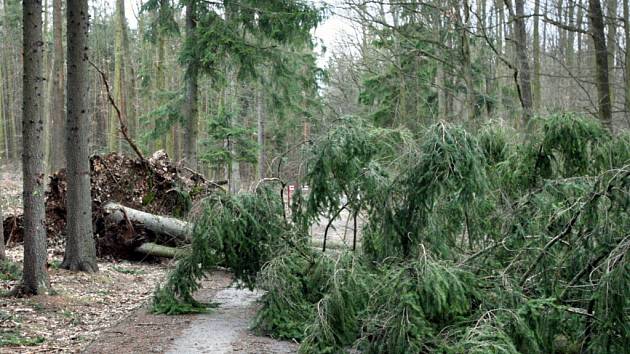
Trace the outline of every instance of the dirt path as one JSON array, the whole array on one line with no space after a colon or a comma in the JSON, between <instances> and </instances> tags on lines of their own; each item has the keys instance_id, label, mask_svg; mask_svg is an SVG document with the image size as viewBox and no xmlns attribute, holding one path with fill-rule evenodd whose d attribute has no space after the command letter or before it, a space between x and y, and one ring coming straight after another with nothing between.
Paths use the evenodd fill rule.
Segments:
<instances>
[{"instance_id":1,"label":"dirt path","mask_svg":"<svg viewBox=\"0 0 630 354\"><path fill-rule=\"evenodd\" d=\"M212 313L197 316L172 344L167 353L171 354L184 353L211 353L215 354L240 353L293 353L297 352L296 344L253 335L249 329L251 322L256 310L256 300L260 297L261 293L257 291L250 291L246 289L238 289L234 286L218 291L212 300L220 305Z\"/></svg>"},{"instance_id":2,"label":"dirt path","mask_svg":"<svg viewBox=\"0 0 630 354\"><path fill-rule=\"evenodd\" d=\"M140 309L116 325L103 332L99 338L88 346L84 353L191 353L207 353L280 354L296 353L298 347L295 343L279 341L270 338L257 336L249 329L257 307L256 301L261 294L244 289L238 289L231 286L232 275L224 271L213 271L202 283L202 288L194 295L197 300L203 302L214 302L218 304L217 308L206 314L182 315L176 316L156 315L149 313L148 306Z\"/></svg>"}]
</instances>

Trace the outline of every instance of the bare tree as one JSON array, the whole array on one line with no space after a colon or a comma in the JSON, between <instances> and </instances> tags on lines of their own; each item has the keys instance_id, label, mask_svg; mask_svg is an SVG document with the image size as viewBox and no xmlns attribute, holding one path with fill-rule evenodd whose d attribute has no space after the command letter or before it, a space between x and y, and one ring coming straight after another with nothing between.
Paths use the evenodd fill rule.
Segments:
<instances>
[{"instance_id":1,"label":"bare tree","mask_svg":"<svg viewBox=\"0 0 630 354\"><path fill-rule=\"evenodd\" d=\"M67 71L68 75L67 84L67 111L66 146L68 191L67 192L67 237L65 253L62 267L66 269L93 272L97 271L96 254L92 228L89 149L89 136L90 118L88 106L88 39L89 16L87 0L68 0L66 13L67 19L67 40L68 52Z\"/></svg>"}]
</instances>

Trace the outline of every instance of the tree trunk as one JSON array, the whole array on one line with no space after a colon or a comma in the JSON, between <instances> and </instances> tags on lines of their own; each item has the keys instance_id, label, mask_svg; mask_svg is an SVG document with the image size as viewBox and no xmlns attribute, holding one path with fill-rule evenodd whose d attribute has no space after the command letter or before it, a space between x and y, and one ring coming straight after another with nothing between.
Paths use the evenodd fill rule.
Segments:
<instances>
[{"instance_id":1,"label":"tree trunk","mask_svg":"<svg viewBox=\"0 0 630 354\"><path fill-rule=\"evenodd\" d=\"M197 113L198 93L198 71L196 58L192 58L188 63L186 74L186 98L183 115L186 120L186 131L184 145L184 160L187 167L196 170L197 166L197 147L196 147L198 131ZM191 0L186 7L186 34L188 42L194 41L196 24L195 11L195 0Z\"/></svg>"},{"instance_id":2,"label":"tree trunk","mask_svg":"<svg viewBox=\"0 0 630 354\"><path fill-rule=\"evenodd\" d=\"M124 42L125 32L125 25L124 0L116 0L115 19L114 57L114 71L113 96L120 111L123 121L127 123L125 72ZM113 109L110 113L109 123L108 146L109 151L120 151L120 123L116 112Z\"/></svg>"},{"instance_id":3,"label":"tree trunk","mask_svg":"<svg viewBox=\"0 0 630 354\"><path fill-rule=\"evenodd\" d=\"M6 258L5 247L3 224L4 219L2 209L2 205L0 202L0 261L5 259Z\"/></svg>"},{"instance_id":4,"label":"tree trunk","mask_svg":"<svg viewBox=\"0 0 630 354\"><path fill-rule=\"evenodd\" d=\"M256 105L257 131L258 155L258 159L256 179L259 181L266 177L266 166L265 143L265 117L263 111L263 106L264 104L262 92L263 88L260 85L258 88L257 86Z\"/></svg>"},{"instance_id":5,"label":"tree trunk","mask_svg":"<svg viewBox=\"0 0 630 354\"><path fill-rule=\"evenodd\" d=\"M513 19L514 25L514 35L516 43L516 53L518 64L518 76L521 99L521 103L523 111L522 121L524 126L527 126L533 114L533 107L530 69L528 59L526 27L524 13L524 0L515 0L515 6Z\"/></svg>"},{"instance_id":6,"label":"tree trunk","mask_svg":"<svg viewBox=\"0 0 630 354\"><path fill-rule=\"evenodd\" d=\"M65 98L64 71L64 57L62 39L62 0L53 0L53 41L54 43L51 81L49 84L49 114L50 132L51 136L49 140L49 171L57 171L65 166L64 136L65 132L65 115L64 102Z\"/></svg>"},{"instance_id":7,"label":"tree trunk","mask_svg":"<svg viewBox=\"0 0 630 354\"><path fill-rule=\"evenodd\" d=\"M4 159L7 160L9 152L8 145L8 136L6 126L5 104L4 99L4 93L3 66L0 62L0 143L2 146L0 149L1 152L0 159ZM2 49L0 48L0 54Z\"/></svg>"},{"instance_id":8,"label":"tree trunk","mask_svg":"<svg viewBox=\"0 0 630 354\"><path fill-rule=\"evenodd\" d=\"M4 110L4 116L6 123L5 135L6 139L5 145L7 153L7 160L14 161L18 160L17 151L18 140L17 137L17 125L15 112L13 111L15 90L17 85L15 84L11 69L13 67L10 60L15 54L10 41L4 41L3 46L2 61L0 65L4 67L1 79L3 83L4 99L4 106L0 108ZM8 1L4 0L3 3L4 14L3 19L3 30L2 34L4 38L10 38L15 34L9 29L10 16L8 12Z\"/></svg>"},{"instance_id":9,"label":"tree trunk","mask_svg":"<svg viewBox=\"0 0 630 354\"><path fill-rule=\"evenodd\" d=\"M533 89L533 98L535 110L538 112L540 111L541 103L541 62L540 39L539 22L540 22L538 14L540 13L540 0L535 0L534 11L535 15L534 19L533 36L533 54L534 64L533 83L532 85Z\"/></svg>"},{"instance_id":10,"label":"tree trunk","mask_svg":"<svg viewBox=\"0 0 630 354\"><path fill-rule=\"evenodd\" d=\"M42 0L23 0L23 62L24 66L23 79L23 154L23 192L24 214L24 263L22 283L18 291L24 294L39 294L45 292L50 286L46 265L47 259L44 196L45 173L44 168L44 137L42 136L44 127L42 107L43 103L44 79L42 71L43 51L42 24Z\"/></svg>"},{"instance_id":11,"label":"tree trunk","mask_svg":"<svg viewBox=\"0 0 630 354\"><path fill-rule=\"evenodd\" d=\"M164 246L153 243L145 243L138 247L133 251L141 253L152 256L161 257L172 258L176 258L189 254L185 249Z\"/></svg>"},{"instance_id":12,"label":"tree trunk","mask_svg":"<svg viewBox=\"0 0 630 354\"><path fill-rule=\"evenodd\" d=\"M625 56L625 112L626 119L630 122L630 8L628 0L623 0L624 31L625 41L626 45Z\"/></svg>"},{"instance_id":13,"label":"tree trunk","mask_svg":"<svg viewBox=\"0 0 630 354\"><path fill-rule=\"evenodd\" d=\"M102 208L107 214L107 218L112 221L117 223L124 220L128 220L132 222L141 224L147 229L159 234L169 235L183 241L189 242L192 229L192 225L184 221L174 218L156 215L134 209L115 203L109 202Z\"/></svg>"},{"instance_id":14,"label":"tree trunk","mask_svg":"<svg viewBox=\"0 0 630 354\"><path fill-rule=\"evenodd\" d=\"M89 137L90 117L88 103L88 39L89 17L87 0L67 0L67 44L68 48L67 61L68 86L66 141L67 175L67 195L66 208L67 212L66 247L62 268L78 271L94 272L98 270L96 259L96 251L92 228L92 220L89 151Z\"/></svg>"},{"instance_id":15,"label":"tree trunk","mask_svg":"<svg viewBox=\"0 0 630 354\"><path fill-rule=\"evenodd\" d=\"M609 90L611 105L613 105L615 100L614 87L614 81L615 77L614 72L615 65L616 45L616 33L617 25L616 27L617 15L617 0L607 0L607 30L608 68L609 84L610 88Z\"/></svg>"},{"instance_id":16,"label":"tree trunk","mask_svg":"<svg viewBox=\"0 0 630 354\"><path fill-rule=\"evenodd\" d=\"M467 122L473 122L475 115L475 89L473 80L470 45L467 31L469 31L469 13L467 0L464 0L462 4L461 3L464 13L464 18L462 19L458 9L454 9L458 15L458 20L460 28L461 54L463 77L464 83L466 87L465 106L466 117L465 118Z\"/></svg>"},{"instance_id":17,"label":"tree trunk","mask_svg":"<svg viewBox=\"0 0 630 354\"><path fill-rule=\"evenodd\" d=\"M595 49L596 73L596 84L598 92L598 102L599 118L604 126L611 132L613 131L612 120L612 115L609 80L608 73L608 52L606 44L605 30L602 11L600 0L589 0L589 13L591 36L592 36Z\"/></svg>"},{"instance_id":18,"label":"tree trunk","mask_svg":"<svg viewBox=\"0 0 630 354\"><path fill-rule=\"evenodd\" d=\"M240 163L238 154L237 139L231 136L229 139L230 167L229 189L231 193L235 194L239 192L241 188ZM230 119L229 124L232 129L240 124L238 118L241 113L239 110L239 97L236 71L232 73L227 77L231 77L230 84L229 110L230 114Z\"/></svg>"},{"instance_id":19,"label":"tree trunk","mask_svg":"<svg viewBox=\"0 0 630 354\"><path fill-rule=\"evenodd\" d=\"M573 31L568 31L567 41L565 51L565 55L568 69L572 71L575 61L574 47L575 35L576 33ZM568 23L571 27L575 26L575 20L574 18L575 14L575 10L577 6L575 0L569 0Z\"/></svg>"},{"instance_id":20,"label":"tree trunk","mask_svg":"<svg viewBox=\"0 0 630 354\"><path fill-rule=\"evenodd\" d=\"M133 139L135 139L137 135L138 127L135 105L135 72L134 70L129 47L129 32L127 26L124 8L124 0L121 0L123 7L121 11L123 16L122 27L121 27L123 35L122 52L123 79L121 83L124 89L122 90L123 97L120 102L124 102L124 106L126 117L126 122L129 136Z\"/></svg>"}]
</instances>

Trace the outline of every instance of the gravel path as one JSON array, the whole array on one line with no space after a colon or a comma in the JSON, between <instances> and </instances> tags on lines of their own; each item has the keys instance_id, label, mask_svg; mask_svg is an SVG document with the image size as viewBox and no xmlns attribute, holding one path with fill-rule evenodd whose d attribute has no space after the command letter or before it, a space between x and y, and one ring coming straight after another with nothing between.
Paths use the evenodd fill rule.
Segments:
<instances>
[{"instance_id":1,"label":"gravel path","mask_svg":"<svg viewBox=\"0 0 630 354\"><path fill-rule=\"evenodd\" d=\"M231 287L218 291L212 300L220 305L210 313L196 316L188 328L183 331L182 335L175 339L167 353L171 354L184 353L211 353L215 354L236 353L297 353L297 345L290 342L277 341L270 338L255 336L248 330L256 309L256 300L261 296L260 292Z\"/></svg>"}]
</instances>

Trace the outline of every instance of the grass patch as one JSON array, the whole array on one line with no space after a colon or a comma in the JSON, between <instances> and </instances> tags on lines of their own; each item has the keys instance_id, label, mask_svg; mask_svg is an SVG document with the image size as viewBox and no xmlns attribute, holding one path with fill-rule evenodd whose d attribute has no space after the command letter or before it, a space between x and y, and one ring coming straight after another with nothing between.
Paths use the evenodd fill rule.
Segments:
<instances>
[{"instance_id":1,"label":"grass patch","mask_svg":"<svg viewBox=\"0 0 630 354\"><path fill-rule=\"evenodd\" d=\"M0 280L5 281L15 281L19 280L22 276L22 269L20 265L16 263L6 260L0 262Z\"/></svg>"},{"instance_id":2,"label":"grass patch","mask_svg":"<svg viewBox=\"0 0 630 354\"><path fill-rule=\"evenodd\" d=\"M0 331L0 347L11 346L35 346L41 344L45 341L45 337L29 337L23 336L18 332L14 330L7 331Z\"/></svg>"},{"instance_id":3,"label":"grass patch","mask_svg":"<svg viewBox=\"0 0 630 354\"><path fill-rule=\"evenodd\" d=\"M137 270L123 267L114 265L112 268L115 271L124 274L137 275L141 275L146 274L146 271L142 270Z\"/></svg>"}]
</instances>

